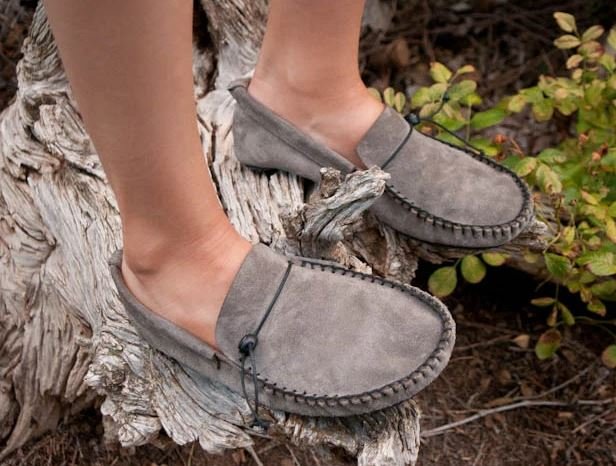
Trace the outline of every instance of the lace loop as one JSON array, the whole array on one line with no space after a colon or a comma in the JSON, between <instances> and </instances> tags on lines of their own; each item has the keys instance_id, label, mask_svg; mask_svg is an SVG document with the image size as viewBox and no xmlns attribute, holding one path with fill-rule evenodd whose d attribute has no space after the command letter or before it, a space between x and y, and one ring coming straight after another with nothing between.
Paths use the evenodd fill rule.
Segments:
<instances>
[{"instance_id":1,"label":"lace loop","mask_svg":"<svg viewBox=\"0 0 616 466\"><path fill-rule=\"evenodd\" d=\"M256 368L256 360L254 352L258 342L258 337L254 334L246 334L241 340L238 346L241 356L240 360L241 364L240 373L242 389L244 397L246 400L253 416L253 426L258 426L266 429L270 424L260 418L258 414L259 407L258 386L258 382ZM248 358L250 362L250 371L252 376L252 380L254 392L254 406L250 404L245 381L246 371L246 361Z\"/></svg>"},{"instance_id":2,"label":"lace loop","mask_svg":"<svg viewBox=\"0 0 616 466\"><path fill-rule=\"evenodd\" d=\"M238 345L238 349L240 354L240 372L242 392L245 399L253 416L253 420L251 426L257 426L267 430L270 424L259 416L259 411L260 405L259 401L257 367L255 351L259 341L258 335L278 299L291 271L292 263L289 261L285 273L265 313L259 323L255 331L247 334L242 337ZM247 359L250 364L251 381L253 385L254 404L251 405L245 380L247 372L246 365Z\"/></svg>"}]
</instances>

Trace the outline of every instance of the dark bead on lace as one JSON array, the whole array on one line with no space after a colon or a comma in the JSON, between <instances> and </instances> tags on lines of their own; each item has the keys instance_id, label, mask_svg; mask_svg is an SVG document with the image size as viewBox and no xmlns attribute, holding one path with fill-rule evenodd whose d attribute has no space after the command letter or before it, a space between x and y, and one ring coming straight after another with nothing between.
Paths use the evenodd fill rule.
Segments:
<instances>
[{"instance_id":1,"label":"dark bead on lace","mask_svg":"<svg viewBox=\"0 0 616 466\"><path fill-rule=\"evenodd\" d=\"M419 116L415 113L409 113L406 117L407 121L412 125L414 126L418 125L421 121Z\"/></svg>"},{"instance_id":2,"label":"dark bead on lace","mask_svg":"<svg viewBox=\"0 0 616 466\"><path fill-rule=\"evenodd\" d=\"M252 350L253 352L258 342L258 337L253 334L246 334L240 341L238 346L239 350L242 355L248 356Z\"/></svg>"}]
</instances>

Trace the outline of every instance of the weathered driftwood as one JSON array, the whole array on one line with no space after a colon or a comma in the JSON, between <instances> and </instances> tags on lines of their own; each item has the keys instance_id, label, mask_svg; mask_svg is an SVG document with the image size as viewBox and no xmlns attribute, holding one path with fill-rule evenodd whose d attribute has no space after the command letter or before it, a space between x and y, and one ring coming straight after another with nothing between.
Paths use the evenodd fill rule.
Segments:
<instances>
[{"instance_id":1,"label":"weathered driftwood","mask_svg":"<svg viewBox=\"0 0 616 466\"><path fill-rule=\"evenodd\" d=\"M113 289L106 266L107 256L120 245L120 221L115 201L77 111L41 6L38 7L18 70L19 89L14 101L0 116L0 453L5 455L33 437L54 428L60 420L90 405L98 394L101 398L107 436L129 446L151 442L162 429L178 444L197 440L208 451L251 446L253 433L244 423L249 412L242 398L217 385L198 387L173 361L150 348L132 329ZM330 258L358 270L371 271L410 283L420 256L436 262L460 254L406 240L365 213L365 209L383 192L386 174L374 168L343 179L335 170L324 170L323 182L304 205L307 187L298 178L285 174L262 175L243 168L234 160L230 127L233 103L225 87L229 81L251 71L265 19L265 1L203 0L214 48L195 51L195 85L203 150L222 202L234 226L250 240L266 242L279 251ZM419 449L419 414L414 400L373 415L334 420L305 418L277 412L270 415L276 421L268 435L281 436L302 445L340 446L358 457L359 464L414 464ZM541 228L537 223L525 237L509 247L514 252L536 243ZM387 21L387 10L371 3L375 24Z\"/></svg>"}]
</instances>

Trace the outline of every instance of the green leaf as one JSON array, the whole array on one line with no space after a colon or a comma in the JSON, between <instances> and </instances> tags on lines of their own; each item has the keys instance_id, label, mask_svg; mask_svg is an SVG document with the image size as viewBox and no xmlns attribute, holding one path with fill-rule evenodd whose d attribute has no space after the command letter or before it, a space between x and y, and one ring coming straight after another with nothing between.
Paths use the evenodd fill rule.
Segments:
<instances>
[{"instance_id":1,"label":"green leaf","mask_svg":"<svg viewBox=\"0 0 616 466\"><path fill-rule=\"evenodd\" d=\"M574 16L570 14L562 12L555 12L553 15L558 25L563 31L568 32L574 32L576 29L576 22Z\"/></svg>"},{"instance_id":2,"label":"green leaf","mask_svg":"<svg viewBox=\"0 0 616 466\"><path fill-rule=\"evenodd\" d=\"M562 184L558 176L548 165L544 164L539 164L539 165L535 172L536 179L538 184L543 191L550 194L555 193L560 193L562 190Z\"/></svg>"},{"instance_id":3,"label":"green leaf","mask_svg":"<svg viewBox=\"0 0 616 466\"><path fill-rule=\"evenodd\" d=\"M526 96L521 94L517 94L510 99L507 107L510 112L517 113L521 111L525 106L528 102Z\"/></svg>"},{"instance_id":4,"label":"green leaf","mask_svg":"<svg viewBox=\"0 0 616 466\"><path fill-rule=\"evenodd\" d=\"M485 277L486 273L486 269L485 265L478 257L474 256L465 256L461 262L461 271L462 275L466 281L472 284L476 284L481 282Z\"/></svg>"},{"instance_id":5,"label":"green leaf","mask_svg":"<svg viewBox=\"0 0 616 466\"><path fill-rule=\"evenodd\" d=\"M559 302L558 301L557 306L560 311L563 321L566 325L571 326L575 324L575 318L570 310L563 304Z\"/></svg>"},{"instance_id":6,"label":"green leaf","mask_svg":"<svg viewBox=\"0 0 616 466\"><path fill-rule=\"evenodd\" d=\"M413 95L411 99L411 108L418 108L432 101L431 94L428 88L422 87L417 90Z\"/></svg>"},{"instance_id":7,"label":"green leaf","mask_svg":"<svg viewBox=\"0 0 616 466\"><path fill-rule=\"evenodd\" d=\"M385 104L391 107L394 105L395 91L393 88L389 87L384 90L383 95L384 100Z\"/></svg>"},{"instance_id":8,"label":"green leaf","mask_svg":"<svg viewBox=\"0 0 616 466\"><path fill-rule=\"evenodd\" d=\"M607 216L607 209L603 206L595 206L588 204L581 203L579 206L580 211L585 215L588 216L591 221L600 222L605 220Z\"/></svg>"},{"instance_id":9,"label":"green leaf","mask_svg":"<svg viewBox=\"0 0 616 466\"><path fill-rule=\"evenodd\" d=\"M402 113L405 107L407 99L406 98L405 94L401 92L397 92L395 95L393 103L394 108L400 113Z\"/></svg>"},{"instance_id":10,"label":"green leaf","mask_svg":"<svg viewBox=\"0 0 616 466\"><path fill-rule=\"evenodd\" d=\"M582 190L580 190L580 194L582 198L587 204L595 206L599 204L599 200L594 196L586 191Z\"/></svg>"},{"instance_id":11,"label":"green leaf","mask_svg":"<svg viewBox=\"0 0 616 466\"><path fill-rule=\"evenodd\" d=\"M594 25L590 27L582 34L582 41L586 41L595 40L599 38L604 32L604 28L598 25Z\"/></svg>"},{"instance_id":12,"label":"green leaf","mask_svg":"<svg viewBox=\"0 0 616 466\"><path fill-rule=\"evenodd\" d=\"M437 113L433 118L434 121L442 125L451 131L456 131L460 129L465 126L465 121L466 120L448 116L446 110L449 104L445 104L441 112ZM442 134L447 134L446 132Z\"/></svg>"},{"instance_id":13,"label":"green leaf","mask_svg":"<svg viewBox=\"0 0 616 466\"><path fill-rule=\"evenodd\" d=\"M477 70L476 69L473 65L464 65L456 71L456 75L461 75L466 74L473 73Z\"/></svg>"},{"instance_id":14,"label":"green leaf","mask_svg":"<svg viewBox=\"0 0 616 466\"><path fill-rule=\"evenodd\" d=\"M553 96L556 101L560 102L570 97L570 91L563 87L560 87L553 92Z\"/></svg>"},{"instance_id":15,"label":"green leaf","mask_svg":"<svg viewBox=\"0 0 616 466\"><path fill-rule=\"evenodd\" d=\"M594 255L588 263L588 267L591 272L598 276L608 276L616 274L616 258L613 252L604 251L606 252L600 252Z\"/></svg>"},{"instance_id":16,"label":"green leaf","mask_svg":"<svg viewBox=\"0 0 616 466\"><path fill-rule=\"evenodd\" d=\"M541 89L536 86L528 88L520 90L520 94L524 96L527 102L533 104L540 102L545 99L545 97Z\"/></svg>"},{"instance_id":17,"label":"green leaf","mask_svg":"<svg viewBox=\"0 0 616 466\"><path fill-rule=\"evenodd\" d=\"M605 54L600 57L599 62L609 73L613 73L616 69L616 60L613 55ZM610 84L613 88L614 86L612 84L608 83L609 86ZM616 82L616 81L612 81L612 82Z\"/></svg>"},{"instance_id":18,"label":"green leaf","mask_svg":"<svg viewBox=\"0 0 616 466\"><path fill-rule=\"evenodd\" d=\"M515 173L520 177L524 177L530 174L537 166L537 159L533 157L526 157L520 160L520 161L514 169Z\"/></svg>"},{"instance_id":19,"label":"green leaf","mask_svg":"<svg viewBox=\"0 0 616 466\"><path fill-rule=\"evenodd\" d=\"M547 325L551 327L555 327L557 325L558 315L558 310L556 306L554 306L548 317L546 321Z\"/></svg>"},{"instance_id":20,"label":"green leaf","mask_svg":"<svg viewBox=\"0 0 616 466\"><path fill-rule=\"evenodd\" d=\"M470 80L464 80L451 86L447 93L451 101L458 101L467 96L471 94L475 91L477 87L477 82Z\"/></svg>"},{"instance_id":21,"label":"green leaf","mask_svg":"<svg viewBox=\"0 0 616 466\"><path fill-rule=\"evenodd\" d=\"M604 365L609 368L612 369L616 368L616 344L614 344L609 346L602 352L601 359Z\"/></svg>"},{"instance_id":22,"label":"green leaf","mask_svg":"<svg viewBox=\"0 0 616 466\"><path fill-rule=\"evenodd\" d=\"M419 116L423 118L428 118L434 116L432 115L436 115L441 106L438 102L432 102L434 103L429 103L423 106L419 112Z\"/></svg>"},{"instance_id":23,"label":"green leaf","mask_svg":"<svg viewBox=\"0 0 616 466\"><path fill-rule=\"evenodd\" d=\"M428 88L431 99L431 102L439 102L442 100L445 93L448 87L447 83L435 83Z\"/></svg>"},{"instance_id":24,"label":"green leaf","mask_svg":"<svg viewBox=\"0 0 616 466\"><path fill-rule=\"evenodd\" d=\"M584 73L582 69L578 68L576 69L574 69L571 74L571 79L577 83L580 83L582 77Z\"/></svg>"},{"instance_id":25,"label":"green leaf","mask_svg":"<svg viewBox=\"0 0 616 466\"><path fill-rule=\"evenodd\" d=\"M476 106L481 104L482 102L482 98L476 93L474 92L460 99L460 103L465 106L470 107Z\"/></svg>"},{"instance_id":26,"label":"green leaf","mask_svg":"<svg viewBox=\"0 0 616 466\"><path fill-rule=\"evenodd\" d=\"M578 293L580 292L581 288L581 283L578 281L572 280L568 280L566 285L569 292L573 294Z\"/></svg>"},{"instance_id":27,"label":"green leaf","mask_svg":"<svg viewBox=\"0 0 616 466\"><path fill-rule=\"evenodd\" d=\"M442 112L446 117L457 122L464 124L466 120L460 109L459 105L454 102L448 102L443 105Z\"/></svg>"},{"instance_id":28,"label":"green leaf","mask_svg":"<svg viewBox=\"0 0 616 466\"><path fill-rule=\"evenodd\" d=\"M575 239L575 236L576 232L575 227L571 226L568 226L563 228L560 235L563 242L567 245L568 245L572 244Z\"/></svg>"},{"instance_id":29,"label":"green leaf","mask_svg":"<svg viewBox=\"0 0 616 466\"><path fill-rule=\"evenodd\" d=\"M610 30L607 40L607 42L612 49L616 51L616 26Z\"/></svg>"},{"instance_id":30,"label":"green leaf","mask_svg":"<svg viewBox=\"0 0 616 466\"><path fill-rule=\"evenodd\" d=\"M442 132L438 134L437 138L442 141L458 147L462 147L463 145L459 139L446 132Z\"/></svg>"},{"instance_id":31,"label":"green leaf","mask_svg":"<svg viewBox=\"0 0 616 466\"><path fill-rule=\"evenodd\" d=\"M377 100L380 102L382 102L382 98L380 92L376 89L372 87L369 87L368 90L371 95Z\"/></svg>"},{"instance_id":32,"label":"green leaf","mask_svg":"<svg viewBox=\"0 0 616 466\"><path fill-rule=\"evenodd\" d=\"M457 285L457 275L455 267L450 266L440 268L433 272L428 281L428 288L432 294L438 297L444 297L450 295L455 289Z\"/></svg>"},{"instance_id":33,"label":"green leaf","mask_svg":"<svg viewBox=\"0 0 616 466\"><path fill-rule=\"evenodd\" d=\"M487 138L472 138L469 142L475 147L486 155L492 157L498 155L500 151L498 147L494 144L493 144L491 140Z\"/></svg>"},{"instance_id":34,"label":"green leaf","mask_svg":"<svg viewBox=\"0 0 616 466\"><path fill-rule=\"evenodd\" d=\"M554 104L555 108L561 113L566 116L572 115L578 108L576 101L572 98L559 101Z\"/></svg>"},{"instance_id":35,"label":"green leaf","mask_svg":"<svg viewBox=\"0 0 616 466\"><path fill-rule=\"evenodd\" d=\"M531 304L538 307L546 307L555 304L556 300L552 297L539 297L541 298L536 298L531 300Z\"/></svg>"},{"instance_id":36,"label":"green leaf","mask_svg":"<svg viewBox=\"0 0 616 466\"><path fill-rule=\"evenodd\" d=\"M552 118L554 109L553 101L549 99L544 99L532 105L532 109L533 115L538 122L548 121Z\"/></svg>"},{"instance_id":37,"label":"green leaf","mask_svg":"<svg viewBox=\"0 0 616 466\"><path fill-rule=\"evenodd\" d=\"M570 69L575 68L579 66L583 59L582 55L577 54L573 54L575 55L570 56L566 63L566 64L567 69Z\"/></svg>"},{"instance_id":38,"label":"green leaf","mask_svg":"<svg viewBox=\"0 0 616 466\"><path fill-rule=\"evenodd\" d=\"M567 156L563 152L562 150L556 149L553 147L548 147L547 149L543 149L537 156L538 159L550 165L558 164L567 160Z\"/></svg>"},{"instance_id":39,"label":"green leaf","mask_svg":"<svg viewBox=\"0 0 616 466\"><path fill-rule=\"evenodd\" d=\"M616 244L616 222L611 218L607 218L605 221L605 233L609 240Z\"/></svg>"},{"instance_id":40,"label":"green leaf","mask_svg":"<svg viewBox=\"0 0 616 466\"><path fill-rule=\"evenodd\" d=\"M587 308L588 310L597 314L601 316L605 316L607 311L605 304L601 301L598 299L594 298L588 303Z\"/></svg>"},{"instance_id":41,"label":"green leaf","mask_svg":"<svg viewBox=\"0 0 616 466\"><path fill-rule=\"evenodd\" d=\"M488 252L481 255L484 262L491 266L497 267L502 265L506 262L507 256L501 253Z\"/></svg>"},{"instance_id":42,"label":"green leaf","mask_svg":"<svg viewBox=\"0 0 616 466\"><path fill-rule=\"evenodd\" d=\"M571 270L572 266L570 262L566 257L562 256L552 253L545 253L544 256L546 266L549 272L556 278L561 279L565 279L569 274Z\"/></svg>"},{"instance_id":43,"label":"green leaf","mask_svg":"<svg viewBox=\"0 0 616 466\"><path fill-rule=\"evenodd\" d=\"M605 89L606 83L597 79L595 80L586 88L585 97L586 102L595 107L602 105L603 101L603 90Z\"/></svg>"},{"instance_id":44,"label":"green leaf","mask_svg":"<svg viewBox=\"0 0 616 466\"><path fill-rule=\"evenodd\" d=\"M478 130L486 128L498 124L503 121L506 116L506 112L503 110L498 108L494 108L481 112L475 113L471 119L470 123L472 128Z\"/></svg>"},{"instance_id":45,"label":"green leaf","mask_svg":"<svg viewBox=\"0 0 616 466\"><path fill-rule=\"evenodd\" d=\"M535 347L535 353L540 360L544 360L552 357L560 346L561 344L561 335L559 331L555 329L550 329L542 334L539 339Z\"/></svg>"},{"instance_id":46,"label":"green leaf","mask_svg":"<svg viewBox=\"0 0 616 466\"><path fill-rule=\"evenodd\" d=\"M565 50L577 47L581 45L581 41L574 35L567 34L561 36L554 40L554 44L557 48Z\"/></svg>"},{"instance_id":47,"label":"green leaf","mask_svg":"<svg viewBox=\"0 0 616 466\"><path fill-rule=\"evenodd\" d=\"M616 148L610 148L607 153L601 160L601 166L609 170L610 169L616 172ZM616 208L614 208L614 214L612 216L616 217ZM616 201L610 208L610 211L612 211L612 206L616 205Z\"/></svg>"},{"instance_id":48,"label":"green leaf","mask_svg":"<svg viewBox=\"0 0 616 466\"><path fill-rule=\"evenodd\" d=\"M452 76L452 72L444 65L438 62L432 62L430 66L430 75L435 82L440 83L447 83Z\"/></svg>"},{"instance_id":49,"label":"green leaf","mask_svg":"<svg viewBox=\"0 0 616 466\"><path fill-rule=\"evenodd\" d=\"M592 285L591 290L594 295L601 299L613 301L616 300L616 280L608 280Z\"/></svg>"},{"instance_id":50,"label":"green leaf","mask_svg":"<svg viewBox=\"0 0 616 466\"><path fill-rule=\"evenodd\" d=\"M579 280L580 284L586 285L596 281L597 277L593 274L590 272L586 270L582 270L579 276Z\"/></svg>"},{"instance_id":51,"label":"green leaf","mask_svg":"<svg viewBox=\"0 0 616 466\"><path fill-rule=\"evenodd\" d=\"M582 44L578 49L579 53L586 58L592 60L596 60L602 56L603 52L603 47L599 42L595 41L587 41Z\"/></svg>"}]
</instances>

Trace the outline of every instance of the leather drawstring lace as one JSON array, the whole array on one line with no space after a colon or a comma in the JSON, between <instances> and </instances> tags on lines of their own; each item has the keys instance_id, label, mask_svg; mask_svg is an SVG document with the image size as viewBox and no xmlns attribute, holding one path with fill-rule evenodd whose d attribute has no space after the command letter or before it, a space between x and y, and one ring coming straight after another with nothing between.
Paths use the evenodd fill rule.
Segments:
<instances>
[{"instance_id":1,"label":"leather drawstring lace","mask_svg":"<svg viewBox=\"0 0 616 466\"><path fill-rule=\"evenodd\" d=\"M241 383L243 395L248 405L253 417L251 426L257 426L267 430L270 424L259 416L259 410L260 406L258 388L258 376L255 352L258 342L258 335L271 312L286 282L291 270L292 264L293 263L289 262L284 275L266 311L254 332L244 335L240 341L238 347L240 354L240 361L241 365L240 370ZM251 405L245 380L247 371L245 366L248 360L250 364L251 379L253 386L254 404Z\"/></svg>"},{"instance_id":2,"label":"leather drawstring lace","mask_svg":"<svg viewBox=\"0 0 616 466\"><path fill-rule=\"evenodd\" d=\"M258 416L259 402L257 384L256 359L254 353L258 340L257 336L253 334L247 334L240 340L239 348L241 355L240 361L241 363L240 373L243 395L253 416L252 426L258 426L266 429L269 425ZM254 407L250 402L247 391L245 379L246 373L246 359L250 360L252 380L254 391Z\"/></svg>"},{"instance_id":3,"label":"leather drawstring lace","mask_svg":"<svg viewBox=\"0 0 616 466\"><path fill-rule=\"evenodd\" d=\"M437 127L441 130L450 135L462 143L466 147L480 155L483 155L483 151L474 146L454 132L450 130L443 125L434 120L433 117L438 114L449 100L449 96L445 94L442 99L438 108L427 117L420 117L418 113L412 112L408 113L404 118L412 127L414 127L422 123L433 125Z\"/></svg>"}]
</instances>

